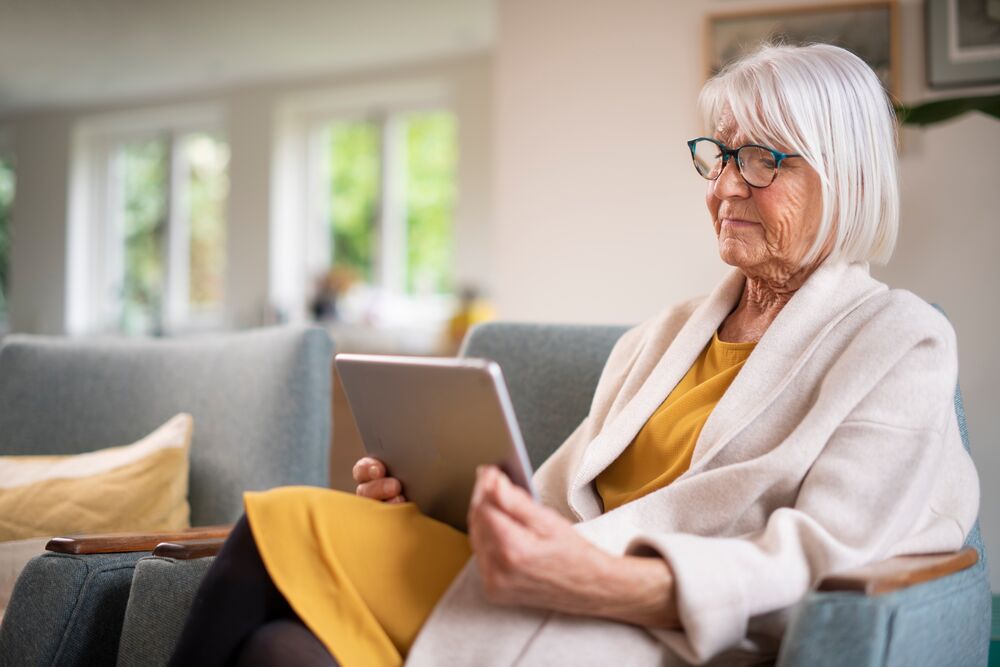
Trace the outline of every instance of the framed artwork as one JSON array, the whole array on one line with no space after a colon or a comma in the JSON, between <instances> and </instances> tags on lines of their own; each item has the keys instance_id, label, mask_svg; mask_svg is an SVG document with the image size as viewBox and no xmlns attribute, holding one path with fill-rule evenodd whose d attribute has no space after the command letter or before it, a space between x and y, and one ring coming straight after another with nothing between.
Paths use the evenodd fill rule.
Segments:
<instances>
[{"instance_id":1,"label":"framed artwork","mask_svg":"<svg viewBox=\"0 0 1000 667\"><path fill-rule=\"evenodd\" d=\"M927 76L928 84L932 87L964 86L1000 83L1000 0L926 0Z\"/></svg>"},{"instance_id":2,"label":"framed artwork","mask_svg":"<svg viewBox=\"0 0 1000 667\"><path fill-rule=\"evenodd\" d=\"M829 43L848 49L860 57L872 67L893 97L898 100L899 88L898 24L896 3L890 0L883 1L843 3L797 7L778 7L767 9L726 11L708 14L706 21L706 69L708 76L714 75L727 63L751 51L763 41L768 39L788 44Z\"/></svg>"}]
</instances>

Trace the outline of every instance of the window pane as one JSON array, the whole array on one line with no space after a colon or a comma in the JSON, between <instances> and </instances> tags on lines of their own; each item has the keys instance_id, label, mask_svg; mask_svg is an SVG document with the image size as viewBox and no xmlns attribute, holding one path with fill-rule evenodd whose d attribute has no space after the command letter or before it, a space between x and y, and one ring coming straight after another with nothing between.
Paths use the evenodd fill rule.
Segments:
<instances>
[{"instance_id":1,"label":"window pane","mask_svg":"<svg viewBox=\"0 0 1000 667\"><path fill-rule=\"evenodd\" d=\"M359 279L369 283L373 280L375 242L375 223L379 193L379 128L371 122L339 122L329 125L330 222L333 266L348 269L356 273Z\"/></svg>"},{"instance_id":2,"label":"window pane","mask_svg":"<svg viewBox=\"0 0 1000 667\"><path fill-rule=\"evenodd\" d=\"M14 195L15 181L13 166L10 161L0 157L0 322L5 321L7 312L8 274L10 244L9 227L10 210Z\"/></svg>"},{"instance_id":3,"label":"window pane","mask_svg":"<svg viewBox=\"0 0 1000 667\"><path fill-rule=\"evenodd\" d=\"M411 293L435 293L452 291L453 221L456 192L455 173L457 149L455 116L447 111L409 115L405 119L407 238L407 255L406 290Z\"/></svg>"},{"instance_id":4,"label":"window pane","mask_svg":"<svg viewBox=\"0 0 1000 667\"><path fill-rule=\"evenodd\" d=\"M189 259L189 302L192 310L203 310L216 308L222 304L224 287L226 230L225 225L225 211L229 184L227 170L229 158L228 144L212 134L192 134L183 138L180 147L184 161L188 165L187 206L186 216L188 221L190 234Z\"/></svg>"},{"instance_id":5,"label":"window pane","mask_svg":"<svg viewBox=\"0 0 1000 667\"><path fill-rule=\"evenodd\" d=\"M127 333L159 333L162 328L161 311L164 283L164 253L167 225L167 203L168 147L165 138L127 143L120 150L123 201L124 275L122 294L121 329Z\"/></svg>"}]
</instances>

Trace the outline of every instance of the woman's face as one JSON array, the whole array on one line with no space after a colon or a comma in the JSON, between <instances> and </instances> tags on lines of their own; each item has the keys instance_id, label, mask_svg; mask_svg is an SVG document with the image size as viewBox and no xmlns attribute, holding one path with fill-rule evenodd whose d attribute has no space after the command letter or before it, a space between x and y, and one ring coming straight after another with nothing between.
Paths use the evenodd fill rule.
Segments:
<instances>
[{"instance_id":1,"label":"woman's face","mask_svg":"<svg viewBox=\"0 0 1000 667\"><path fill-rule=\"evenodd\" d=\"M802 275L802 261L816 238L822 211L821 177L801 158L788 158L782 161L777 177L767 188L751 188L740 175L734 157L730 159L717 180L707 182L706 200L717 236L720 256L726 263L741 269L748 277L762 280L776 287L781 287L794 277ZM723 114L714 134L715 138L732 148L755 142L741 132L729 112ZM828 254L830 248L825 246L817 263ZM772 146L778 151L789 152L788 147Z\"/></svg>"}]
</instances>

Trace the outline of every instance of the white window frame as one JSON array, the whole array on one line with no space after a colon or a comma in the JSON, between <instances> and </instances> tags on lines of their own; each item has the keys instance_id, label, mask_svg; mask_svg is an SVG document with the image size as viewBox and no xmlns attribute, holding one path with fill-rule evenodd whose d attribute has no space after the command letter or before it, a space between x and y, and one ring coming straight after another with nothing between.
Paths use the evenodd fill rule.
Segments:
<instances>
[{"instance_id":1,"label":"white window frame","mask_svg":"<svg viewBox=\"0 0 1000 667\"><path fill-rule=\"evenodd\" d=\"M11 140L9 131L6 127L0 126L0 158L6 158L10 159L14 156L13 145ZM10 284L2 285L6 291L4 295L6 300L6 311L0 311L0 338L8 332L10 312ZM15 199L16 197L16 186L17 172L15 167ZM10 266L10 256L7 256L8 270ZM10 245L7 250L10 251Z\"/></svg>"},{"instance_id":2,"label":"white window frame","mask_svg":"<svg viewBox=\"0 0 1000 667\"><path fill-rule=\"evenodd\" d=\"M120 296L124 275L124 259L121 181L113 172L119 168L119 148L126 143L146 139L165 138L168 146L167 221L164 297L161 314L164 333L171 334L218 328L224 324L224 304L207 311L195 311L189 302L190 230L184 212L189 167L177 147L183 138L193 133L211 133L226 138L225 126L219 105L211 104L102 115L81 121L73 131L67 243L66 321L68 334L118 333L122 302Z\"/></svg>"},{"instance_id":3,"label":"white window frame","mask_svg":"<svg viewBox=\"0 0 1000 667\"><path fill-rule=\"evenodd\" d=\"M289 97L277 106L272 187L270 301L284 319L298 323L309 319L308 301L316 276L329 267L331 261L328 222L328 165L324 151L322 132L333 122L370 121L379 126L381 151L380 198L376 220L375 283L378 288L396 296L404 295L407 246L403 160L391 159L400 153L401 132L397 121L401 116L422 111L441 110L455 113L452 86L438 78L316 91Z\"/></svg>"}]
</instances>

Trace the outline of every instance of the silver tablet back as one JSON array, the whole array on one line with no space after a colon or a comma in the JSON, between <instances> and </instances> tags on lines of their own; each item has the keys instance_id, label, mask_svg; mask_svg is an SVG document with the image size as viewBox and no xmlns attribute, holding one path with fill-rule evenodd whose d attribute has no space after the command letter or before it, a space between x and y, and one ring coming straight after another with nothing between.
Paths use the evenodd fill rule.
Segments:
<instances>
[{"instance_id":1,"label":"silver tablet back","mask_svg":"<svg viewBox=\"0 0 1000 667\"><path fill-rule=\"evenodd\" d=\"M500 368L494 361L465 358L431 358L340 354L335 357L338 371L367 453L385 462L390 475L401 480L407 499L416 503L423 513L464 531L467 527L466 518L477 465L496 464L518 485L532 493L530 465Z\"/></svg>"}]
</instances>

